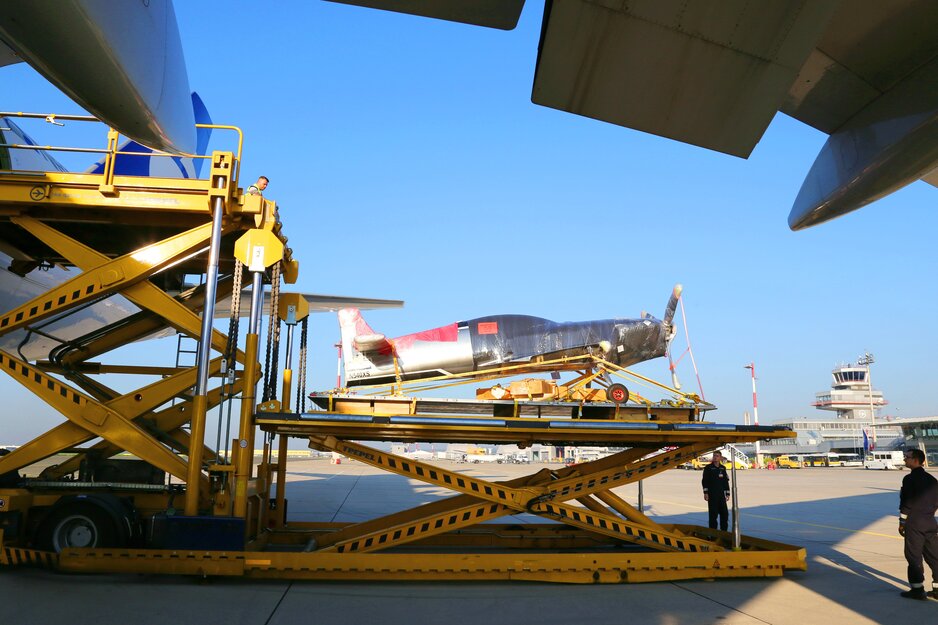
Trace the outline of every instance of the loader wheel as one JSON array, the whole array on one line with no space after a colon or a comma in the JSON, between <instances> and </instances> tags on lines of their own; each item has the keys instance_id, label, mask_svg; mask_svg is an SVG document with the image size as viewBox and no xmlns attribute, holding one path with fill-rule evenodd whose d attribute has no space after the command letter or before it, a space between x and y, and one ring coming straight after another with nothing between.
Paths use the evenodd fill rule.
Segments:
<instances>
[{"instance_id":1,"label":"loader wheel","mask_svg":"<svg viewBox=\"0 0 938 625\"><path fill-rule=\"evenodd\" d=\"M625 403L629 400L630 394L626 386L619 383L614 383L609 386L606 391L606 395L608 400L614 403L619 404Z\"/></svg>"},{"instance_id":2,"label":"loader wheel","mask_svg":"<svg viewBox=\"0 0 938 625\"><path fill-rule=\"evenodd\" d=\"M40 525L36 535L36 543L39 548L57 553L69 548L117 547L122 545L121 533L112 515L97 504L84 501L73 501L63 505L59 505L52 509Z\"/></svg>"}]
</instances>

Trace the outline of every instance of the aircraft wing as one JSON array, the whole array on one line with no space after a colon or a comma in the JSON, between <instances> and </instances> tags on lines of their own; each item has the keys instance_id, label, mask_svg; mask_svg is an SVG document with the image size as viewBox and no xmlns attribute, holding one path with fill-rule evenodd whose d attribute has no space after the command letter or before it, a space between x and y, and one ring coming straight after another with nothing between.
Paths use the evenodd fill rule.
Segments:
<instances>
[{"instance_id":1,"label":"aircraft wing","mask_svg":"<svg viewBox=\"0 0 938 625\"><path fill-rule=\"evenodd\" d=\"M742 157L748 157L786 97L786 93L828 22L835 3L826 2L687 2L672 0L625 2L578 0L547 2L532 97L535 103Z\"/></svg>"},{"instance_id":2,"label":"aircraft wing","mask_svg":"<svg viewBox=\"0 0 938 625\"><path fill-rule=\"evenodd\" d=\"M515 28L524 4L524 0L431 0L330 0L338 3L385 10L432 18L506 30Z\"/></svg>"},{"instance_id":3,"label":"aircraft wing","mask_svg":"<svg viewBox=\"0 0 938 625\"><path fill-rule=\"evenodd\" d=\"M725 2L558 0L547 3L532 98L533 102L741 157L748 157L778 110L831 135L804 182L791 210L789 226L799 229L822 222L868 204L930 173L938 163L938 71L938 5L927 0L896 0L876 2L788 1L764 2Z\"/></svg>"},{"instance_id":4,"label":"aircraft wing","mask_svg":"<svg viewBox=\"0 0 938 625\"><path fill-rule=\"evenodd\" d=\"M788 218L791 229L805 228L862 207L938 169L938 4L932 0L777 0L758 2L731 0L546 0L532 91L534 103L745 158L749 156L778 110L831 135L805 180ZM405 3L404 12L473 23L442 10L460 2L368 0L339 0L346 3L389 9ZM938 172L926 181L938 180Z\"/></svg>"},{"instance_id":5,"label":"aircraft wing","mask_svg":"<svg viewBox=\"0 0 938 625\"><path fill-rule=\"evenodd\" d=\"M172 0L148 0L144 2L111 2L107 0L58 0L54 2L0 2L0 67L17 59L27 62L53 84L88 111L123 134L149 147L176 153L195 153L196 139L187 73ZM11 59L10 50L18 56Z\"/></svg>"},{"instance_id":6,"label":"aircraft wing","mask_svg":"<svg viewBox=\"0 0 938 625\"><path fill-rule=\"evenodd\" d=\"M401 300L393 300L304 293L303 296L309 304L309 312L335 312L342 308L353 307L365 310L384 308L401 308L405 303ZM215 310L215 318L231 318L231 299L229 297L218 301ZM250 289L245 289L242 293L240 311L240 317L247 317L249 313L251 294ZM265 315L269 314L270 306L269 289L265 294L263 313Z\"/></svg>"},{"instance_id":7,"label":"aircraft wing","mask_svg":"<svg viewBox=\"0 0 938 625\"><path fill-rule=\"evenodd\" d=\"M6 45L0 39L0 67L17 63L23 60L13 52L13 50Z\"/></svg>"}]
</instances>

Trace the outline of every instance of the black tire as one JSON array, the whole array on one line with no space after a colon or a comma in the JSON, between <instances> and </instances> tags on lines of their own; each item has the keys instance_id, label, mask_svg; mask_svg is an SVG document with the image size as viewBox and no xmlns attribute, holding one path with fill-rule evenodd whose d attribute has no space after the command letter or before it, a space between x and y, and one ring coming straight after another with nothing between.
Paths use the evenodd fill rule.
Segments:
<instances>
[{"instance_id":1,"label":"black tire","mask_svg":"<svg viewBox=\"0 0 938 625\"><path fill-rule=\"evenodd\" d=\"M98 548L123 546L123 535L113 515L96 503L82 500L72 500L55 506L39 526L36 536L36 544L41 549L58 553L64 549L77 547Z\"/></svg>"},{"instance_id":2,"label":"black tire","mask_svg":"<svg viewBox=\"0 0 938 625\"><path fill-rule=\"evenodd\" d=\"M606 390L607 400L617 404L624 404L629 400L630 394L626 386L619 383L613 383Z\"/></svg>"}]
</instances>

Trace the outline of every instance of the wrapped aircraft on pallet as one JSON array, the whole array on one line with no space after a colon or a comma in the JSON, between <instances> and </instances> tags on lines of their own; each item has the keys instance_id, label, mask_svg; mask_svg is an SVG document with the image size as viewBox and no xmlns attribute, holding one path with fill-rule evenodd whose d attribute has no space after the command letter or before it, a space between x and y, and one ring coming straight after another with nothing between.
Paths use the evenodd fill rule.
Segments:
<instances>
[{"instance_id":1,"label":"wrapped aircraft on pallet","mask_svg":"<svg viewBox=\"0 0 938 625\"><path fill-rule=\"evenodd\" d=\"M665 355L674 332L672 323L681 289L679 284L674 288L662 321L644 312L638 319L619 318L573 322L556 322L537 317L518 315L496 315L458 322L432 329L391 339L373 330L355 307L342 309L338 314L341 332L347 386L376 385L444 376L457 376L512 366L511 374L535 371L551 371L582 368L584 359L595 355L622 368Z\"/></svg>"}]
</instances>

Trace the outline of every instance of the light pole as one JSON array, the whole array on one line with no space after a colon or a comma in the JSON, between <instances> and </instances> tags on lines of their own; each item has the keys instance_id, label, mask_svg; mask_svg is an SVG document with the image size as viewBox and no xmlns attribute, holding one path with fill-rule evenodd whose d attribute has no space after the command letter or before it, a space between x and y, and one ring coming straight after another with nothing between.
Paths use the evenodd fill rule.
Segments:
<instances>
[{"instance_id":1,"label":"light pole","mask_svg":"<svg viewBox=\"0 0 938 625\"><path fill-rule=\"evenodd\" d=\"M342 389L341 378L342 352L342 343L340 342L334 345L337 349L337 362L336 385L336 391Z\"/></svg>"},{"instance_id":2,"label":"light pole","mask_svg":"<svg viewBox=\"0 0 938 625\"><path fill-rule=\"evenodd\" d=\"M875 425L875 417L873 395L873 391L871 381L871 366L875 361L874 355L866 351L865 354L858 359L858 365L863 365L867 367L867 371L866 378L868 385L870 412L870 426L872 438L872 446L875 450L877 439Z\"/></svg>"},{"instance_id":3,"label":"light pole","mask_svg":"<svg viewBox=\"0 0 938 625\"><path fill-rule=\"evenodd\" d=\"M752 361L748 365L744 366L745 369L749 369L751 372L753 401L753 423L756 427L759 425L758 418L758 408L756 384L755 367ZM756 440L754 445L756 458L756 465L758 468L762 468L762 461L760 449L760 441Z\"/></svg>"}]
</instances>

